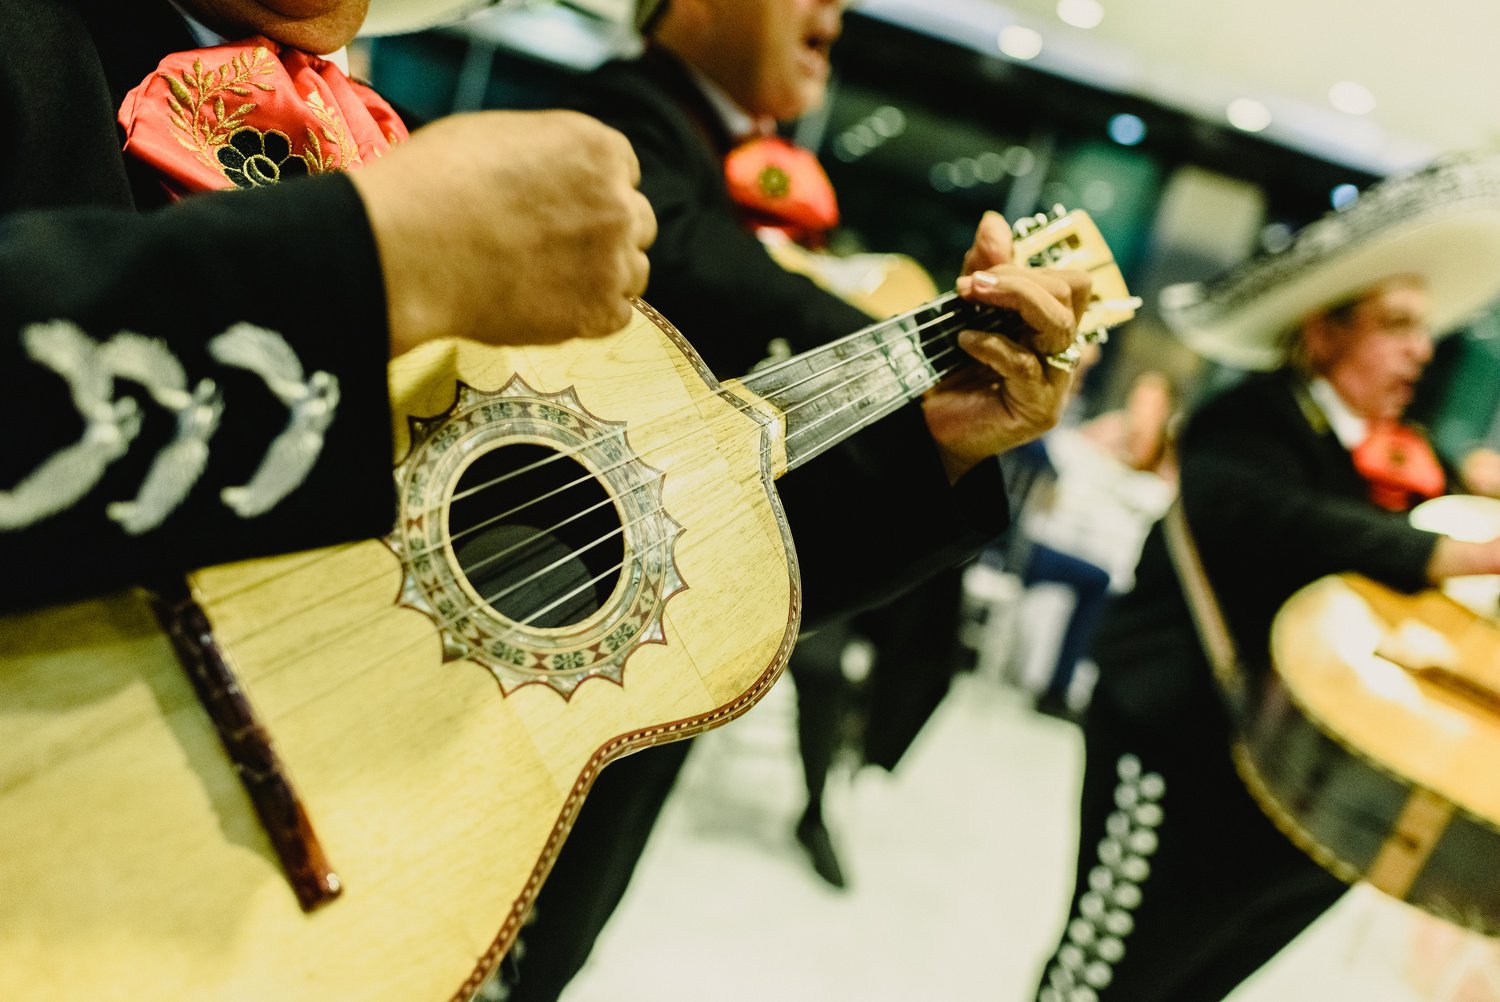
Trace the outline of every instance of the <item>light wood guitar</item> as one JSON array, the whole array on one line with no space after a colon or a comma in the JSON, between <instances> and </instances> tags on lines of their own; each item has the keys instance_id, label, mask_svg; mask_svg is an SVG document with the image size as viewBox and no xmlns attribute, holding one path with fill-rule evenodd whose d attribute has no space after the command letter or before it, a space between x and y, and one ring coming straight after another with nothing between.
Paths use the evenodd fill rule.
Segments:
<instances>
[{"instance_id":1,"label":"light wood guitar","mask_svg":"<svg viewBox=\"0 0 1500 1002\"><path fill-rule=\"evenodd\" d=\"M400 518L389 538L197 571L183 594L152 602L139 591L0 620L0 1000L275 1000L281 1002L467 999L509 948L597 772L615 757L721 725L750 707L779 675L799 628L798 568L772 481L869 423L919 397L961 360L951 340L962 327L994 328L1011 318L947 296L739 381L717 382L678 333L643 303L628 327L604 340L505 349L455 341L429 344L391 364ZM1046 223L1018 245L1032 263L1090 270L1100 302L1085 319L1093 327L1127 319L1124 285L1092 223L1078 214Z\"/></svg>"},{"instance_id":2,"label":"light wood guitar","mask_svg":"<svg viewBox=\"0 0 1500 1002\"><path fill-rule=\"evenodd\" d=\"M939 291L929 273L914 259L906 255L889 253L860 253L841 255L804 248L776 229L761 233L761 240L772 258L785 270L806 276L825 289L874 317L888 318L935 297Z\"/></svg>"},{"instance_id":3,"label":"light wood guitar","mask_svg":"<svg viewBox=\"0 0 1500 1002\"><path fill-rule=\"evenodd\" d=\"M1357 574L1341 574L1316 581L1289 599L1273 623L1270 647L1275 670L1249 716L1235 754L1242 776L1273 820L1319 862L1346 881L1362 880L1452 921L1500 935L1500 632L1494 583L1455 578L1451 588L1403 594ZM1414 525L1463 537L1465 523L1488 523L1482 538L1500 534L1500 501L1453 496L1429 502L1412 512Z\"/></svg>"}]
</instances>

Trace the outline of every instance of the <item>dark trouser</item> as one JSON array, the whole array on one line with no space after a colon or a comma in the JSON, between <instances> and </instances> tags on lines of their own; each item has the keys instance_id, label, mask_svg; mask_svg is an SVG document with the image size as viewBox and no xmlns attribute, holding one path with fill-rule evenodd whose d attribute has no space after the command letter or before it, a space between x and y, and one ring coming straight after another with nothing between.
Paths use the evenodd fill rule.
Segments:
<instances>
[{"instance_id":1,"label":"dark trouser","mask_svg":"<svg viewBox=\"0 0 1500 1002\"><path fill-rule=\"evenodd\" d=\"M506 1002L554 1002L588 959L596 940L622 898L649 837L691 747L689 740L640 751L603 769L580 810L579 817L539 895L532 920L521 930L519 950L513 949L501 976L509 991ZM795 649L789 667L799 688L799 722L811 804L819 803L828 766L836 747L836 719L844 704L843 691L847 686L837 668L837 658L817 644L822 632L809 638L812 649Z\"/></svg>"},{"instance_id":2,"label":"dark trouser","mask_svg":"<svg viewBox=\"0 0 1500 1002\"><path fill-rule=\"evenodd\" d=\"M1074 592L1075 602L1060 642L1056 663L1044 694L1060 700L1065 699L1078 662L1088 649L1107 602L1110 577L1107 571L1078 557L1058 551L1039 543L1032 546L1022 578L1023 584L1028 587L1044 582L1065 584Z\"/></svg>"},{"instance_id":3,"label":"dark trouser","mask_svg":"<svg viewBox=\"0 0 1500 1002\"><path fill-rule=\"evenodd\" d=\"M1206 687L1199 712L1178 714L1181 719L1142 722L1129 719L1102 690L1091 705L1084 725L1086 764L1081 804L1079 859L1072 908L1059 947L1044 969L1037 997L1044 1002L1218 1002L1337 900L1346 886L1315 864L1274 828L1244 789L1228 755L1229 724Z\"/></svg>"},{"instance_id":4,"label":"dark trouser","mask_svg":"<svg viewBox=\"0 0 1500 1002\"><path fill-rule=\"evenodd\" d=\"M508 985L507 1002L554 1002L587 960L596 940L624 894L638 860L690 748L691 741L683 741L643 750L602 769L583 805L573 829L538 896L533 919L522 929L514 962L501 972Z\"/></svg>"}]
</instances>

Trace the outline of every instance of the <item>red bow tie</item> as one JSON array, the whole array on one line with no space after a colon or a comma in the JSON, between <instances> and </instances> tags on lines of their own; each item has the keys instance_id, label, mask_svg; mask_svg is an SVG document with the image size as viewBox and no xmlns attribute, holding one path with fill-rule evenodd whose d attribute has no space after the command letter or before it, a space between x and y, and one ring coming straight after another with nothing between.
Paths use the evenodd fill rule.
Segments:
<instances>
[{"instance_id":1,"label":"red bow tie","mask_svg":"<svg viewBox=\"0 0 1500 1002\"><path fill-rule=\"evenodd\" d=\"M771 228L780 230L800 243L819 243L824 233L838 223L839 215L833 188L826 174L814 155L779 138L756 138L742 144L729 153L724 162L725 175L730 195L744 213L745 221L752 229Z\"/></svg>"},{"instance_id":2,"label":"red bow tie","mask_svg":"<svg viewBox=\"0 0 1500 1002\"><path fill-rule=\"evenodd\" d=\"M1394 421L1372 425L1367 438L1351 452L1355 468L1370 484L1371 500L1377 505L1388 510L1400 512L1408 511L1419 502L1442 494L1446 488L1446 475L1432 448L1424 436L1414 428Z\"/></svg>"},{"instance_id":3,"label":"red bow tie","mask_svg":"<svg viewBox=\"0 0 1500 1002\"><path fill-rule=\"evenodd\" d=\"M204 189L262 187L300 176L353 169L372 160L409 135L393 109L369 88L350 79L330 61L259 38L173 54L127 96L117 116L126 133L125 152L156 168L173 197Z\"/></svg>"}]
</instances>

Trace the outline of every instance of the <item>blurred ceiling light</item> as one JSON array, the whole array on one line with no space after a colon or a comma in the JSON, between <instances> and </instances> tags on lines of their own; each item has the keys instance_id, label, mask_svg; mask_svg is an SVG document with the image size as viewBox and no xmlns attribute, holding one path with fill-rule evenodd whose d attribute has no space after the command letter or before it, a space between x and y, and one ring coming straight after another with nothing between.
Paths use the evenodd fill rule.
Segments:
<instances>
[{"instance_id":1,"label":"blurred ceiling light","mask_svg":"<svg viewBox=\"0 0 1500 1002\"><path fill-rule=\"evenodd\" d=\"M1121 145L1128 146L1138 145L1145 137L1147 130L1144 121L1136 115L1125 113L1121 113L1110 118L1107 128L1110 138Z\"/></svg>"},{"instance_id":2,"label":"blurred ceiling light","mask_svg":"<svg viewBox=\"0 0 1500 1002\"><path fill-rule=\"evenodd\" d=\"M998 40L999 50L1006 55L1017 60L1029 60L1034 58L1041 52L1043 44L1041 35L1035 30L1019 25L1010 25L1001 30Z\"/></svg>"},{"instance_id":3,"label":"blurred ceiling light","mask_svg":"<svg viewBox=\"0 0 1500 1002\"><path fill-rule=\"evenodd\" d=\"M1364 115L1374 110L1376 102L1369 89L1358 83L1350 81L1341 81L1332 85L1329 91L1329 100L1333 107L1339 111L1353 115Z\"/></svg>"},{"instance_id":4,"label":"blurred ceiling light","mask_svg":"<svg viewBox=\"0 0 1500 1002\"><path fill-rule=\"evenodd\" d=\"M1262 102L1249 98L1238 98L1230 102L1226 110L1227 119L1236 128L1249 132L1260 132L1270 125L1272 116L1269 109Z\"/></svg>"},{"instance_id":5,"label":"blurred ceiling light","mask_svg":"<svg viewBox=\"0 0 1500 1002\"><path fill-rule=\"evenodd\" d=\"M1272 222L1263 227L1260 234L1260 244L1264 250L1273 253L1279 253L1285 250L1291 245L1293 237L1293 229L1288 225L1281 222Z\"/></svg>"},{"instance_id":6,"label":"blurred ceiling light","mask_svg":"<svg viewBox=\"0 0 1500 1002\"><path fill-rule=\"evenodd\" d=\"M1344 183L1336 186L1330 192L1330 202L1334 209L1343 209L1354 203L1359 198L1359 189L1354 184Z\"/></svg>"},{"instance_id":7,"label":"blurred ceiling light","mask_svg":"<svg viewBox=\"0 0 1500 1002\"><path fill-rule=\"evenodd\" d=\"M982 182L990 184L998 183L1005 174L1006 162L1004 157L993 151L985 151L976 158L979 177Z\"/></svg>"},{"instance_id":8,"label":"blurred ceiling light","mask_svg":"<svg viewBox=\"0 0 1500 1002\"><path fill-rule=\"evenodd\" d=\"M1021 146L1013 146L1004 153L1005 171L1013 177L1021 177L1031 172L1036 164L1036 157L1028 148Z\"/></svg>"},{"instance_id":9,"label":"blurred ceiling light","mask_svg":"<svg viewBox=\"0 0 1500 1002\"><path fill-rule=\"evenodd\" d=\"M1078 28L1087 29L1094 28L1102 22L1104 15L1104 8L1100 0L1058 0L1056 11L1058 17L1065 23Z\"/></svg>"},{"instance_id":10,"label":"blurred ceiling light","mask_svg":"<svg viewBox=\"0 0 1500 1002\"><path fill-rule=\"evenodd\" d=\"M1116 202L1117 194L1115 186L1106 181L1096 179L1088 182L1083 189L1082 194L1083 206L1092 212L1103 214L1113 208Z\"/></svg>"},{"instance_id":11,"label":"blurred ceiling light","mask_svg":"<svg viewBox=\"0 0 1500 1002\"><path fill-rule=\"evenodd\" d=\"M900 109L890 105L886 105L876 109L869 117L868 121L876 133L885 138L891 138L902 133L906 127L906 116Z\"/></svg>"}]
</instances>

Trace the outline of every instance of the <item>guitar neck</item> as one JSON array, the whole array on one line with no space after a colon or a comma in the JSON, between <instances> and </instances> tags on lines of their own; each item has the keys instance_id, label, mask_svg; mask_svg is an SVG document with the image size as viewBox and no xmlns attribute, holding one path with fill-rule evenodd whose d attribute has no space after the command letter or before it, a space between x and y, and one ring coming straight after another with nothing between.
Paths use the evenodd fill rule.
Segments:
<instances>
[{"instance_id":1,"label":"guitar neck","mask_svg":"<svg viewBox=\"0 0 1500 1002\"><path fill-rule=\"evenodd\" d=\"M1019 335L1025 326L1013 311L972 303L950 292L913 309L867 327L837 341L752 373L739 382L747 389L779 410L784 424L786 470L795 469L865 427L925 394L970 359L955 342L959 332L968 329ZM1041 214L1021 221L1015 228L1014 261L1028 268L1075 268L1091 275L1091 300L1079 323L1079 334L1099 333L1130 318L1141 301L1131 296L1102 236L1084 211L1064 212L1060 208L1050 215Z\"/></svg>"},{"instance_id":2,"label":"guitar neck","mask_svg":"<svg viewBox=\"0 0 1500 1002\"><path fill-rule=\"evenodd\" d=\"M748 389L777 408L784 419L787 471L798 467L867 426L919 398L969 357L956 345L957 334L964 329L1003 331L1020 325L1012 312L971 303L950 292L903 314L869 326L839 340L749 374L740 381Z\"/></svg>"}]
</instances>

